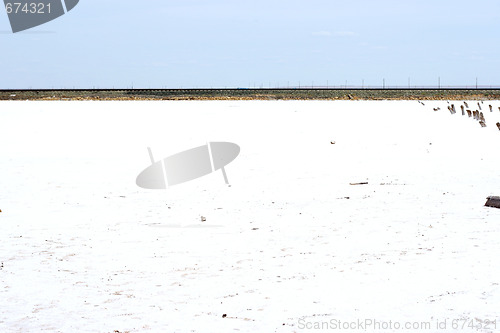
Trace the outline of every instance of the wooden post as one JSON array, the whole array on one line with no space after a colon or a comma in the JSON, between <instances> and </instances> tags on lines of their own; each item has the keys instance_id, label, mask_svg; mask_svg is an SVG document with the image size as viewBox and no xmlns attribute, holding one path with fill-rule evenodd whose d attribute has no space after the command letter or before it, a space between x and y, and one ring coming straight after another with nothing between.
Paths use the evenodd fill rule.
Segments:
<instances>
[{"instance_id":1,"label":"wooden post","mask_svg":"<svg viewBox=\"0 0 500 333\"><path fill-rule=\"evenodd\" d=\"M500 197L496 196L489 196L487 199L487 203L486 201L485 206L489 207L500 208Z\"/></svg>"}]
</instances>

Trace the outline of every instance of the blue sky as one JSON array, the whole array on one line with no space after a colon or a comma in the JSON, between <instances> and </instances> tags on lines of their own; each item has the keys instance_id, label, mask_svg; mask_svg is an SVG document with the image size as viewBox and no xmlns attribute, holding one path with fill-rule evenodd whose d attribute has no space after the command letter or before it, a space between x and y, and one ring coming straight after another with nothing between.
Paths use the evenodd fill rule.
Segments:
<instances>
[{"instance_id":1,"label":"blue sky","mask_svg":"<svg viewBox=\"0 0 500 333\"><path fill-rule=\"evenodd\" d=\"M152 0L148 1L80 0L79 5L65 15L53 21L25 32L12 34L6 12L0 10L0 88L113 88L245 87L306 86L334 85L381 86L384 78L387 86L408 86L408 78L411 85L437 85L439 77L442 85L475 86L476 76L480 85L500 85L500 0L461 1L437 0L349 0L266 0L241 1L237 0Z\"/></svg>"}]
</instances>

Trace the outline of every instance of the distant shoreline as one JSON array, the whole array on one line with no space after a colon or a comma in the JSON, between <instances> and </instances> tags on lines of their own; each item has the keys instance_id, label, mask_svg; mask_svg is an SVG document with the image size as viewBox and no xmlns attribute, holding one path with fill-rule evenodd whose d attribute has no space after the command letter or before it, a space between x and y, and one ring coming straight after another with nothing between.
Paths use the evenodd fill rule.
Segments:
<instances>
[{"instance_id":1,"label":"distant shoreline","mask_svg":"<svg viewBox=\"0 0 500 333\"><path fill-rule=\"evenodd\" d=\"M455 89L377 89L348 89L307 88L293 89L295 88L273 89L260 88L262 89L74 89L70 90L62 89L34 90L0 90L0 100L500 100L500 89L469 89L465 88Z\"/></svg>"}]
</instances>

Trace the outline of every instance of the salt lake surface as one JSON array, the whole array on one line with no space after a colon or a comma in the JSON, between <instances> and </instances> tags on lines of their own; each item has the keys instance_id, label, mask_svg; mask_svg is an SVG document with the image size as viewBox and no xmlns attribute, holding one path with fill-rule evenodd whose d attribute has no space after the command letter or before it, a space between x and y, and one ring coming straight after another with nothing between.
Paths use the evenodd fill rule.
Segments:
<instances>
[{"instance_id":1,"label":"salt lake surface","mask_svg":"<svg viewBox=\"0 0 500 333\"><path fill-rule=\"evenodd\" d=\"M487 127L459 112L463 101L384 101L237 101L31 102L0 102L0 332L290 332L337 331L347 322L350 331L411 332L495 332L500 330L500 210L483 206L488 195L500 195L500 132L494 123L500 121L499 100L481 103ZM135 185L136 176L150 164L148 146L157 160L214 141L234 142L242 148L239 156L225 168L231 186L227 186L220 171L164 190L145 190ZM454 103L458 113L452 115L446 108ZM478 109L477 101L467 101L472 110Z\"/></svg>"}]
</instances>

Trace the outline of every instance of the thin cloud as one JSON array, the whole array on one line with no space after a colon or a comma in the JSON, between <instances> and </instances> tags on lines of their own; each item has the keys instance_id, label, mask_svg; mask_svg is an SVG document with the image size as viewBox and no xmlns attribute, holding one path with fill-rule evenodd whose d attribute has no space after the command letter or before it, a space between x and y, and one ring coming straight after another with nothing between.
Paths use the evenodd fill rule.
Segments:
<instances>
[{"instance_id":1,"label":"thin cloud","mask_svg":"<svg viewBox=\"0 0 500 333\"><path fill-rule=\"evenodd\" d=\"M344 37L350 37L357 36L358 34L354 32L350 31L338 31L334 33L335 36Z\"/></svg>"}]
</instances>

